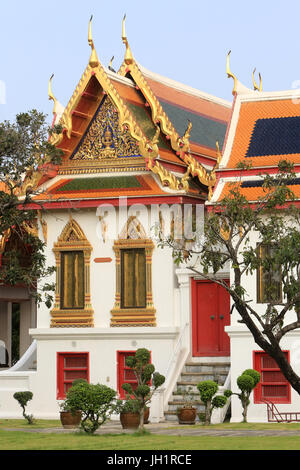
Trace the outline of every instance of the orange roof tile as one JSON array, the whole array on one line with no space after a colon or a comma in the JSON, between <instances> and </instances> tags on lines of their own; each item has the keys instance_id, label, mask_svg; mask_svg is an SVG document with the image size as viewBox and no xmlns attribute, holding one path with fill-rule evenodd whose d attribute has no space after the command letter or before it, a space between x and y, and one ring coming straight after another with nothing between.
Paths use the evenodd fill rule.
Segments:
<instances>
[{"instance_id":1,"label":"orange roof tile","mask_svg":"<svg viewBox=\"0 0 300 470\"><path fill-rule=\"evenodd\" d=\"M258 199L263 197L266 193L263 187L242 187L240 184L239 188L239 192L250 202L254 202L258 201ZM217 202L220 202L225 196L229 195L230 191L232 188L232 182L226 182L222 190ZM300 199L300 184L295 185L290 185L286 186L294 193L296 199Z\"/></svg>"},{"instance_id":2,"label":"orange roof tile","mask_svg":"<svg viewBox=\"0 0 300 470\"><path fill-rule=\"evenodd\" d=\"M273 119L293 117L300 117L300 106L295 104L292 99L271 99L267 100L243 102L242 101L232 147L229 159L226 168L235 168L238 163L244 159L255 167L277 166L279 161L284 158L295 163L300 163L300 153L289 153L278 155L259 155L251 158L246 156L251 139L257 120L262 119Z\"/></svg>"}]
</instances>

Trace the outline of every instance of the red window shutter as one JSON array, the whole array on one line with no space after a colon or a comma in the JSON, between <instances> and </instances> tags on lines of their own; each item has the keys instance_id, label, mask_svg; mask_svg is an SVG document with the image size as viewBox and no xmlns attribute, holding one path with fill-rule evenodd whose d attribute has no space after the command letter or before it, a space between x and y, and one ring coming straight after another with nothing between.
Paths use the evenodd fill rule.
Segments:
<instances>
[{"instance_id":1,"label":"red window shutter","mask_svg":"<svg viewBox=\"0 0 300 470\"><path fill-rule=\"evenodd\" d=\"M64 399L74 380L81 378L89 381L89 355L87 352L81 353L57 353L57 399Z\"/></svg>"},{"instance_id":2,"label":"red window shutter","mask_svg":"<svg viewBox=\"0 0 300 470\"><path fill-rule=\"evenodd\" d=\"M274 403L291 403L291 387L289 383L282 373L274 359L262 351L254 351L254 367L261 375L261 380L254 390L254 403L263 403L264 400L268 400ZM285 355L289 361L289 351L284 351Z\"/></svg>"},{"instance_id":3,"label":"red window shutter","mask_svg":"<svg viewBox=\"0 0 300 470\"><path fill-rule=\"evenodd\" d=\"M137 386L137 379L134 373L126 364L126 357L135 355L135 351L117 351L117 383L118 391L121 400L126 398L125 392L122 387L122 383L130 383L134 391ZM150 361L151 363L151 356Z\"/></svg>"}]
</instances>

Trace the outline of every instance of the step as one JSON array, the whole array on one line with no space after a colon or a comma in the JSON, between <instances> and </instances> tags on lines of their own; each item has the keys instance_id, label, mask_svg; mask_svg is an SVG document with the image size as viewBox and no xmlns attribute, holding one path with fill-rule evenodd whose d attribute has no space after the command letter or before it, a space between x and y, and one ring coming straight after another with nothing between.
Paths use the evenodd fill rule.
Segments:
<instances>
[{"instance_id":1,"label":"step","mask_svg":"<svg viewBox=\"0 0 300 470\"><path fill-rule=\"evenodd\" d=\"M206 380L214 380L214 377L225 377L225 380L228 374L228 372L224 370L220 371L216 371L212 370L211 371L203 372L182 372L181 375L181 379L184 380L198 380L199 378L199 381Z\"/></svg>"},{"instance_id":2,"label":"step","mask_svg":"<svg viewBox=\"0 0 300 470\"><path fill-rule=\"evenodd\" d=\"M230 368L230 364L228 363L186 363L183 370L186 372L212 372L210 371L224 372L228 373L228 372Z\"/></svg>"}]
</instances>

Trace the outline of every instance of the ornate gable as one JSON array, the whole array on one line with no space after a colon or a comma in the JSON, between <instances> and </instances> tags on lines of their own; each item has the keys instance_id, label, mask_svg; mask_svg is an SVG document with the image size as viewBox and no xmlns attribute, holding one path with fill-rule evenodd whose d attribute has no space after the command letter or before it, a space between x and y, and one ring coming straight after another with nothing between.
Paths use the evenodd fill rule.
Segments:
<instances>
[{"instance_id":1,"label":"ornate gable","mask_svg":"<svg viewBox=\"0 0 300 470\"><path fill-rule=\"evenodd\" d=\"M131 157L141 157L138 145L136 140L132 138L128 131L120 128L119 121L119 113L107 95L101 103L90 124L84 136L76 149L70 159L73 160L95 160L99 161L115 159L121 159Z\"/></svg>"}]
</instances>

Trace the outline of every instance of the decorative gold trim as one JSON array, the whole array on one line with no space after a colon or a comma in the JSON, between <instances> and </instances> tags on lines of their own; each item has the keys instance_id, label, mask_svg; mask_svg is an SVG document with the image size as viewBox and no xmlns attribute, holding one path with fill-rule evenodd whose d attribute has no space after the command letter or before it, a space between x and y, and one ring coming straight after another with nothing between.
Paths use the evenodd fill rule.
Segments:
<instances>
[{"instance_id":1,"label":"decorative gold trim","mask_svg":"<svg viewBox=\"0 0 300 470\"><path fill-rule=\"evenodd\" d=\"M184 161L190 168L190 172L193 176L197 176L202 184L208 186L212 186L212 180L208 171L190 155L190 145L189 141L192 124L189 120L187 128L182 138L179 135L161 105L142 73L133 57L130 62L126 61L126 53L123 63L120 68L118 73L123 76L129 73L151 108L153 122L158 126L159 124L161 130L170 141L172 149L176 152L180 159ZM159 175L162 174L161 170L158 165L154 166L149 159L148 167ZM126 38L126 52L129 46L127 38ZM184 182L185 190L187 190L187 182L185 179ZM165 170L163 177L168 173L171 174L168 170ZM168 180L173 180L172 176L168 176ZM175 184L173 189L177 189Z\"/></svg>"},{"instance_id":2,"label":"decorative gold trim","mask_svg":"<svg viewBox=\"0 0 300 470\"><path fill-rule=\"evenodd\" d=\"M154 248L152 240L145 238L140 238L146 236L143 226L135 216L131 216L127 221L120 235L120 238L114 242L113 250L116 256L116 290L114 307L111 311L111 326L156 326L155 309L153 305L152 286L152 255ZM145 248L146 260L146 308L139 308L125 309L121 308L121 250L129 248Z\"/></svg>"},{"instance_id":3,"label":"decorative gold trim","mask_svg":"<svg viewBox=\"0 0 300 470\"><path fill-rule=\"evenodd\" d=\"M43 219L42 210L38 209L40 210L37 210L38 218L42 229L44 241L47 245L47 234L48 232L47 228L47 224L45 220Z\"/></svg>"},{"instance_id":4,"label":"decorative gold trim","mask_svg":"<svg viewBox=\"0 0 300 470\"><path fill-rule=\"evenodd\" d=\"M86 238L84 233L78 223L70 216L69 222L67 223L57 241L54 245L53 251L56 259L56 282L55 305L51 312L52 317L50 327L90 327L94 326L93 321L93 310L91 306L90 281L90 260L92 247ZM75 310L61 309L61 252L66 251L77 251L83 251L84 255L84 272L85 278L84 287L84 308Z\"/></svg>"},{"instance_id":5,"label":"decorative gold trim","mask_svg":"<svg viewBox=\"0 0 300 470\"><path fill-rule=\"evenodd\" d=\"M6 229L0 238L0 255L2 255L5 249L6 244L10 237L11 233L11 229Z\"/></svg>"}]
</instances>

